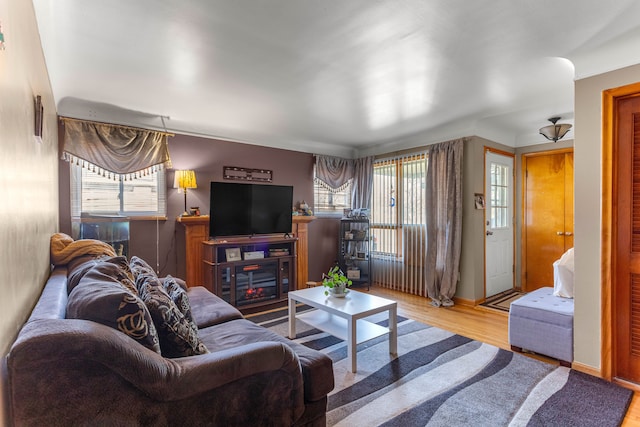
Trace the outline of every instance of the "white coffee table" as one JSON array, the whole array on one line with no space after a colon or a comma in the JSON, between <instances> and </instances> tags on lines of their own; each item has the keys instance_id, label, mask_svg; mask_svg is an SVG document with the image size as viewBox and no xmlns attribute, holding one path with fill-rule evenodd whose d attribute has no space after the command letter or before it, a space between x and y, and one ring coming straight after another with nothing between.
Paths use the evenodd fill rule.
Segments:
<instances>
[{"instance_id":1,"label":"white coffee table","mask_svg":"<svg viewBox=\"0 0 640 427\"><path fill-rule=\"evenodd\" d=\"M389 334L389 353L397 355L397 302L361 292L351 290L344 299L324 295L325 287L319 286L311 288L288 292L289 314L289 338L294 339L296 335L296 318L318 329L328 333L347 342L347 352L348 362L351 367L351 372L356 372L357 368L356 350L358 344L386 334ZM387 328L363 319L388 310L389 316L389 327ZM296 301L317 308L301 313L296 313Z\"/></svg>"}]
</instances>

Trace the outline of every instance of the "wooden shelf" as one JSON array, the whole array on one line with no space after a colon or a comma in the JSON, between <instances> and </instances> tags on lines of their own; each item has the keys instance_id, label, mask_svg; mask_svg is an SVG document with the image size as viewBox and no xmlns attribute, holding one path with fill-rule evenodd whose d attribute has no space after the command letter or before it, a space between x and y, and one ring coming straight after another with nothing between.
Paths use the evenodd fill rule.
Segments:
<instances>
[{"instance_id":1,"label":"wooden shelf","mask_svg":"<svg viewBox=\"0 0 640 427\"><path fill-rule=\"evenodd\" d=\"M348 329L347 324L347 319L317 309L307 311L303 313L296 314L296 318L320 330L328 333L338 338L346 341L348 339L347 334ZM358 319L356 330L356 345L389 333L389 329L374 323L368 321L364 319Z\"/></svg>"},{"instance_id":2,"label":"wooden shelf","mask_svg":"<svg viewBox=\"0 0 640 427\"><path fill-rule=\"evenodd\" d=\"M200 286L204 284L204 280L203 269L201 268L202 252L202 241L207 240L209 233L209 215L202 215L200 216L181 216L177 217L176 221L185 227L185 249L186 275L185 280L188 287L196 286Z\"/></svg>"},{"instance_id":3,"label":"wooden shelf","mask_svg":"<svg viewBox=\"0 0 640 427\"><path fill-rule=\"evenodd\" d=\"M292 217L292 232L294 236L298 238L298 250L297 273L296 272L297 282L296 289L302 289L306 287L306 283L309 279L308 262L309 257L308 244L308 224L317 218L314 216L306 216L298 215Z\"/></svg>"}]
</instances>

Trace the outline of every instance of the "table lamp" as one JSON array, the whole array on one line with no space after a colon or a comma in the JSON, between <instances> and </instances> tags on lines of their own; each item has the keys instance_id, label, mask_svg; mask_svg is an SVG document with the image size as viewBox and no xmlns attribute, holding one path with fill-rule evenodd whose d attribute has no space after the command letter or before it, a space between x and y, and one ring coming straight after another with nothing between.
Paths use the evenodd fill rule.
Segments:
<instances>
[{"instance_id":1,"label":"table lamp","mask_svg":"<svg viewBox=\"0 0 640 427\"><path fill-rule=\"evenodd\" d=\"M184 192L184 211L182 216L189 216L187 209L187 189L197 188L195 173L193 170L176 170L174 177L174 188L178 188L179 190Z\"/></svg>"}]
</instances>

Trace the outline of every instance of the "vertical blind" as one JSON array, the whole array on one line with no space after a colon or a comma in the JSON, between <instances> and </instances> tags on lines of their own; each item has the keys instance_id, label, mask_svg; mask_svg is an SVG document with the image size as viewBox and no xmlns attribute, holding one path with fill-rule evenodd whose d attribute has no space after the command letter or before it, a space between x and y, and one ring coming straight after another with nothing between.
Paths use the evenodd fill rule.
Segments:
<instances>
[{"instance_id":1,"label":"vertical blind","mask_svg":"<svg viewBox=\"0 0 640 427\"><path fill-rule=\"evenodd\" d=\"M413 294L425 296L425 285L424 262L426 255L426 206L425 202L427 159L425 152L390 158L375 160L373 170L373 192L371 214L371 231L373 238L372 262L374 282L380 286Z\"/></svg>"}]
</instances>

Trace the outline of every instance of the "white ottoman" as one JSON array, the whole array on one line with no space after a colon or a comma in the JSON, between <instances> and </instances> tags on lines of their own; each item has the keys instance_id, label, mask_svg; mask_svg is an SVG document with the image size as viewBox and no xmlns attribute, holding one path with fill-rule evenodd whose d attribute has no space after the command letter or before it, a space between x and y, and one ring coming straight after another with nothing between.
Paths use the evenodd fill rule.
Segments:
<instances>
[{"instance_id":1,"label":"white ottoman","mask_svg":"<svg viewBox=\"0 0 640 427\"><path fill-rule=\"evenodd\" d=\"M560 360L560 365L570 367L573 360L573 323L574 303L573 299L553 296L553 287L546 287L527 294L513 302L510 307L509 318L509 341L512 350L520 352L527 350Z\"/></svg>"}]
</instances>

